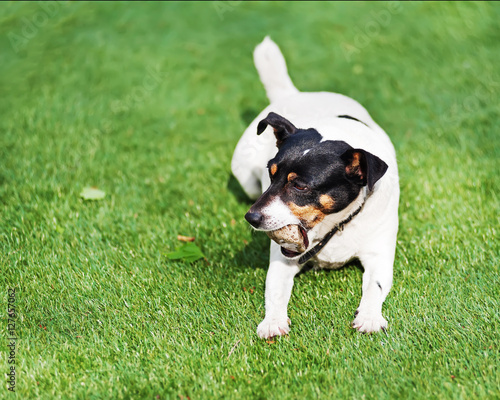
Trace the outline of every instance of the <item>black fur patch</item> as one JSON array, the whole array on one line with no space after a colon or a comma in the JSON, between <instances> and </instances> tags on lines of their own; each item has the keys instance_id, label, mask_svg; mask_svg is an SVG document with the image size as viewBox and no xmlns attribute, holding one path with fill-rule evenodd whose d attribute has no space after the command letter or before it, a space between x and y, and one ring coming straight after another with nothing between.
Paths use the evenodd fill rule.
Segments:
<instances>
[{"instance_id":1,"label":"black fur patch","mask_svg":"<svg viewBox=\"0 0 500 400\"><path fill-rule=\"evenodd\" d=\"M367 124L360 120L351 116L347 115L339 115L338 118L343 118L353 120L361 123L368 127L370 127Z\"/></svg>"}]
</instances>

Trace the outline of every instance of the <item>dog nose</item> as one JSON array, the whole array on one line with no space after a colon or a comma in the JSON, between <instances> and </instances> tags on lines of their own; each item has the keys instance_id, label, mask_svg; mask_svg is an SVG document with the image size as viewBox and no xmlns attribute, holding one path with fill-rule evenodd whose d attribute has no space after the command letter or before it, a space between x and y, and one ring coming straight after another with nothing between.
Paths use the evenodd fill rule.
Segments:
<instances>
[{"instance_id":1,"label":"dog nose","mask_svg":"<svg viewBox=\"0 0 500 400\"><path fill-rule=\"evenodd\" d=\"M246 213L245 218L253 227L258 228L260 225L264 217L260 212L252 212L250 211Z\"/></svg>"}]
</instances>

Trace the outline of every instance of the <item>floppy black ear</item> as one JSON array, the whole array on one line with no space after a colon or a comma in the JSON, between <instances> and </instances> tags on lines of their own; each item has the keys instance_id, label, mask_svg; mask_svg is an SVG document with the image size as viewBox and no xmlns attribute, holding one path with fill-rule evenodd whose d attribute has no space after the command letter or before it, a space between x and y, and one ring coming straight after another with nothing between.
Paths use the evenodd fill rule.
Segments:
<instances>
[{"instance_id":1,"label":"floppy black ear","mask_svg":"<svg viewBox=\"0 0 500 400\"><path fill-rule=\"evenodd\" d=\"M362 149L348 149L341 157L346 164L345 169L346 177L350 180L362 186L368 185L369 191L372 191L375 184L385 173L389 166L382 160L376 156Z\"/></svg>"},{"instance_id":2,"label":"floppy black ear","mask_svg":"<svg viewBox=\"0 0 500 400\"><path fill-rule=\"evenodd\" d=\"M270 112L267 117L259 122L257 129L257 134L260 135L266 128L269 124L273 128L275 136L277 141L276 145L279 148L285 139L296 132L297 128L289 121L283 117L273 112Z\"/></svg>"}]
</instances>

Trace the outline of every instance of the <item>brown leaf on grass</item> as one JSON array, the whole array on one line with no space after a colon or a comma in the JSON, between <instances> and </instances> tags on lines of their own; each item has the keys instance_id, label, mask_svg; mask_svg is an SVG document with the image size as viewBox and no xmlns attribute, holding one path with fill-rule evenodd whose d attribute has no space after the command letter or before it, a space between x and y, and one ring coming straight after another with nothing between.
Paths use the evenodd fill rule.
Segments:
<instances>
[{"instance_id":1,"label":"brown leaf on grass","mask_svg":"<svg viewBox=\"0 0 500 400\"><path fill-rule=\"evenodd\" d=\"M182 235L178 235L177 238L179 241L186 242L193 242L195 241L195 237L184 236Z\"/></svg>"},{"instance_id":2,"label":"brown leaf on grass","mask_svg":"<svg viewBox=\"0 0 500 400\"><path fill-rule=\"evenodd\" d=\"M270 344L275 344L275 341L273 340L266 340L266 343L272 345Z\"/></svg>"}]
</instances>

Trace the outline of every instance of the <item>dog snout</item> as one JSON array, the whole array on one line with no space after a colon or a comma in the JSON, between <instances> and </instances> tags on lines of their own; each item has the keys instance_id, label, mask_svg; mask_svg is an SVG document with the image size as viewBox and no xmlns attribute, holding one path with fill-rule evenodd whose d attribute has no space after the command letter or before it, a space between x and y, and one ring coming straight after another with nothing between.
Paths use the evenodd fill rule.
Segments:
<instances>
[{"instance_id":1,"label":"dog snout","mask_svg":"<svg viewBox=\"0 0 500 400\"><path fill-rule=\"evenodd\" d=\"M256 212L251 210L246 213L245 218L254 228L259 228L264 218L263 214L259 212Z\"/></svg>"}]
</instances>

